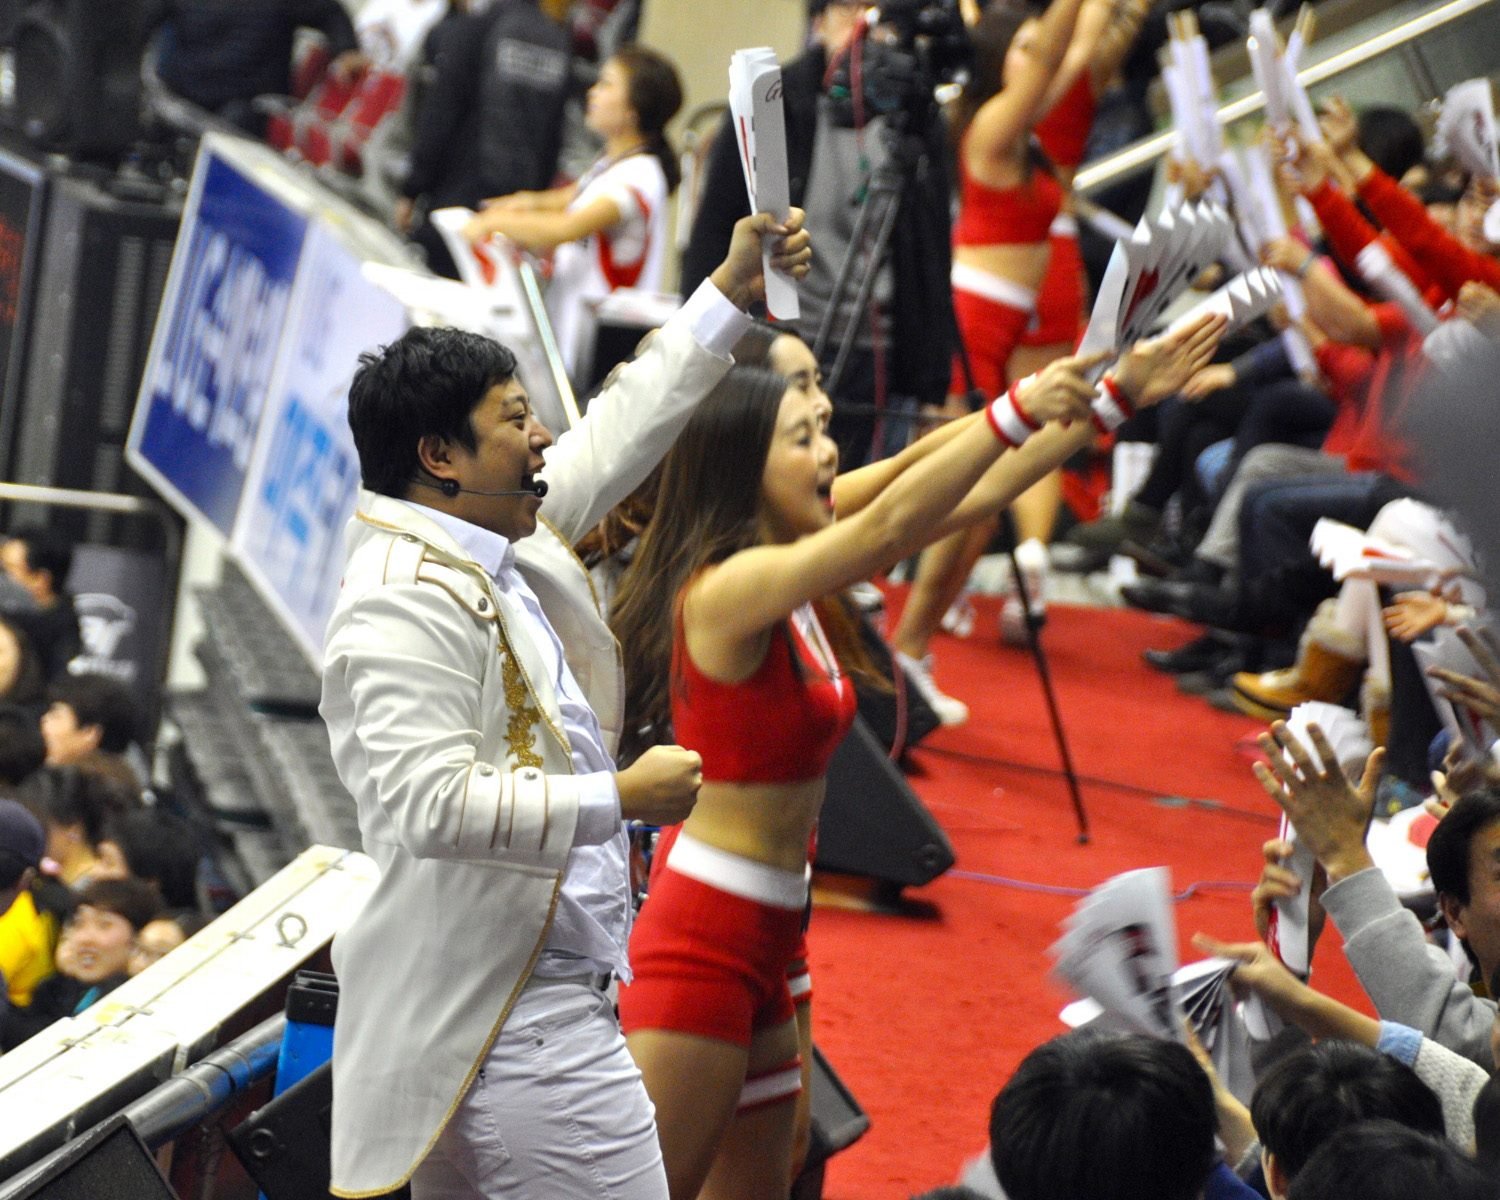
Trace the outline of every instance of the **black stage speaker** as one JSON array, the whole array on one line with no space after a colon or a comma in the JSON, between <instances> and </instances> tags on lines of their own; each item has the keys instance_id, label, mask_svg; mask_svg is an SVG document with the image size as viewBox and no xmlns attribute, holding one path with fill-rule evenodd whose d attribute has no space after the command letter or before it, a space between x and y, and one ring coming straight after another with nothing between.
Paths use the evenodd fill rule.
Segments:
<instances>
[{"instance_id":1,"label":"black stage speaker","mask_svg":"<svg viewBox=\"0 0 1500 1200\"><path fill-rule=\"evenodd\" d=\"M22 131L38 145L84 158L116 159L129 149L140 133L141 69L146 37L144 0L27 0L15 24L13 40L17 120Z\"/></svg>"},{"instance_id":2,"label":"black stage speaker","mask_svg":"<svg viewBox=\"0 0 1500 1200\"><path fill-rule=\"evenodd\" d=\"M817 1200L821 1197L827 1161L833 1155L857 1141L870 1127L870 1120L847 1087L834 1071L815 1043L812 1049L813 1065L811 1074L810 1141L807 1160L791 1191L791 1200Z\"/></svg>"},{"instance_id":3,"label":"black stage speaker","mask_svg":"<svg viewBox=\"0 0 1500 1200\"><path fill-rule=\"evenodd\" d=\"M180 222L180 202L166 197L123 197L114 192L115 181L60 174L50 179L21 395L18 407L11 479L21 483L156 496L125 464L123 451ZM66 527L76 539L118 545L137 545L143 522L125 524L94 513L82 527Z\"/></svg>"},{"instance_id":4,"label":"black stage speaker","mask_svg":"<svg viewBox=\"0 0 1500 1200\"><path fill-rule=\"evenodd\" d=\"M955 859L950 841L884 751L863 718L857 718L831 760L827 775L827 790L819 825L816 866L822 869L862 875L897 886L924 885L953 866Z\"/></svg>"},{"instance_id":5,"label":"black stage speaker","mask_svg":"<svg viewBox=\"0 0 1500 1200\"><path fill-rule=\"evenodd\" d=\"M329 1200L332 1083L332 1063L325 1063L251 1115L227 1134L229 1145L260 1189L264 1200ZM410 1200L410 1187L405 1186L389 1194L390 1200Z\"/></svg>"},{"instance_id":6,"label":"black stage speaker","mask_svg":"<svg viewBox=\"0 0 1500 1200\"><path fill-rule=\"evenodd\" d=\"M26 1171L0 1187L0 1200L178 1200L138 1133L126 1118L118 1114L68 1143L58 1157L39 1172Z\"/></svg>"}]
</instances>

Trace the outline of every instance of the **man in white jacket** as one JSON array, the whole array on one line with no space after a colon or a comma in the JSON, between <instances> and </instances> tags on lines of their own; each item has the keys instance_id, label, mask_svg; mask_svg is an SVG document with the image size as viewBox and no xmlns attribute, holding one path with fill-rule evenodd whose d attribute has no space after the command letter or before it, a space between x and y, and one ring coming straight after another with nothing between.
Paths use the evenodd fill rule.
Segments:
<instances>
[{"instance_id":1,"label":"man in white jacket","mask_svg":"<svg viewBox=\"0 0 1500 1200\"><path fill-rule=\"evenodd\" d=\"M350 529L343 589L326 634L322 708L340 777L356 799L364 848L382 869L375 895L332 949L342 991L334 1038L333 1194L378 1196L410 1180L415 1200L480 1196L666 1198L667 1188L650 1104L604 993L611 975L628 977L629 883L622 821L677 822L692 808L701 776L696 753L666 746L615 772L623 689L619 652L571 546L651 471L691 412L722 376L748 320L740 310L761 290L761 240L777 243L773 265L801 276L811 255L798 211L781 227L762 215L741 222L725 261L590 405L587 416L555 444L532 413L509 352L489 340L451 330L417 329L362 363L350 392L350 418L366 487Z\"/></svg>"}]
</instances>

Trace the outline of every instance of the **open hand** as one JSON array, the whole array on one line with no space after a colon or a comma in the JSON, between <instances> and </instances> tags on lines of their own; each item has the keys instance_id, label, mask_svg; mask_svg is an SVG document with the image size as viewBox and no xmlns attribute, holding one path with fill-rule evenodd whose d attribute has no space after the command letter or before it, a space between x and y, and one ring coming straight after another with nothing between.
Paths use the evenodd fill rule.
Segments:
<instances>
[{"instance_id":1,"label":"open hand","mask_svg":"<svg viewBox=\"0 0 1500 1200\"><path fill-rule=\"evenodd\" d=\"M1443 596L1427 591L1412 591L1396 594L1391 605L1383 609L1382 614L1386 628L1390 635L1408 644L1443 623L1447 618L1448 602Z\"/></svg>"},{"instance_id":2,"label":"open hand","mask_svg":"<svg viewBox=\"0 0 1500 1200\"><path fill-rule=\"evenodd\" d=\"M1257 742L1267 756L1267 763L1255 763L1253 770L1264 790L1284 810L1296 828L1300 840L1310 848L1333 882L1374 865L1364 843L1374 803L1375 789L1385 752L1379 748L1368 757L1358 790L1349 784L1325 735L1316 724L1309 726L1312 752L1279 720Z\"/></svg>"},{"instance_id":3,"label":"open hand","mask_svg":"<svg viewBox=\"0 0 1500 1200\"><path fill-rule=\"evenodd\" d=\"M1208 365L1227 327L1228 319L1220 314L1204 314L1192 322L1154 338L1138 341L1118 361L1114 370L1114 381L1136 408L1148 407L1181 390L1189 380Z\"/></svg>"},{"instance_id":4,"label":"open hand","mask_svg":"<svg viewBox=\"0 0 1500 1200\"><path fill-rule=\"evenodd\" d=\"M1182 388L1180 395L1182 400L1191 402L1200 400L1216 392L1232 387L1236 381L1236 373L1231 363L1218 363L1206 366L1195 373Z\"/></svg>"}]
</instances>

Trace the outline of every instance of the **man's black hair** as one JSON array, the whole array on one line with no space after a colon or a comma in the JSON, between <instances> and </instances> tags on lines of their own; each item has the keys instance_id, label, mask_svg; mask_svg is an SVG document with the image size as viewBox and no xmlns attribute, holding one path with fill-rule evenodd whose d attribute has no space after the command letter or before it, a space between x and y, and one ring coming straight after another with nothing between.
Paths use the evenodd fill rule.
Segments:
<instances>
[{"instance_id":1,"label":"man's black hair","mask_svg":"<svg viewBox=\"0 0 1500 1200\"><path fill-rule=\"evenodd\" d=\"M348 419L359 458L364 487L381 494L402 498L418 473L418 441L425 436L439 436L472 451L477 444L470 416L491 389L514 378L517 359L509 349L487 337L448 327L415 327L377 353L362 354L349 392Z\"/></svg>"},{"instance_id":2,"label":"man's black hair","mask_svg":"<svg viewBox=\"0 0 1500 1200\"><path fill-rule=\"evenodd\" d=\"M1500 1185L1447 1140L1419 1132L1392 1120L1373 1120L1339 1130L1323 1144L1289 1186L1289 1200L1413 1200L1418 1197L1446 1200L1498 1200Z\"/></svg>"},{"instance_id":3,"label":"man's black hair","mask_svg":"<svg viewBox=\"0 0 1500 1200\"><path fill-rule=\"evenodd\" d=\"M1425 145L1421 129L1405 109L1385 106L1372 106L1360 110L1357 121L1357 141L1360 148L1385 174L1398 181L1411 169L1424 161Z\"/></svg>"},{"instance_id":4,"label":"man's black hair","mask_svg":"<svg viewBox=\"0 0 1500 1200\"><path fill-rule=\"evenodd\" d=\"M1261 1078L1252 1097L1251 1116L1264 1148L1274 1156L1287 1181L1296 1179L1311 1156L1334 1132L1363 1121L1382 1118L1398 1121L1407 1126L1442 1138L1445 1130L1440 1100L1409 1067L1369 1047L1345 1041L1328 1040L1293 1051L1275 1062Z\"/></svg>"},{"instance_id":5,"label":"man's black hair","mask_svg":"<svg viewBox=\"0 0 1500 1200\"><path fill-rule=\"evenodd\" d=\"M139 714L134 694L126 685L110 677L97 674L63 675L50 686L48 694L50 702L63 704L72 709L80 729L98 725L101 732L99 749L112 754L123 754L138 735Z\"/></svg>"},{"instance_id":6,"label":"man's black hair","mask_svg":"<svg viewBox=\"0 0 1500 1200\"><path fill-rule=\"evenodd\" d=\"M80 907L85 905L121 916L130 923L136 933L163 912L162 898L153 886L138 879L101 879L88 884L77 896L77 903Z\"/></svg>"},{"instance_id":7,"label":"man's black hair","mask_svg":"<svg viewBox=\"0 0 1500 1200\"><path fill-rule=\"evenodd\" d=\"M140 809L111 817L105 824L103 840L113 842L122 855L132 877L154 884L168 907L190 909L197 907L197 877L202 851L196 831L185 819L157 809Z\"/></svg>"},{"instance_id":8,"label":"man's black hair","mask_svg":"<svg viewBox=\"0 0 1500 1200\"><path fill-rule=\"evenodd\" d=\"M995 1099L990 1122L991 1152L999 1181L1009 1200L1197 1200L1214 1162L1216 1117L1211 1083L1190 1052L1182 1045L1137 1035L1083 1033L1059 1036L1032 1051Z\"/></svg>"},{"instance_id":9,"label":"man's black hair","mask_svg":"<svg viewBox=\"0 0 1500 1200\"><path fill-rule=\"evenodd\" d=\"M65 827L77 825L81 827L84 839L90 848L95 848L102 837L109 808L107 791L89 775L72 766L48 765L33 773L16 791L17 798L39 816L45 824Z\"/></svg>"},{"instance_id":10,"label":"man's black hair","mask_svg":"<svg viewBox=\"0 0 1500 1200\"><path fill-rule=\"evenodd\" d=\"M1476 1158L1483 1168L1495 1178L1500 1179L1500 1075L1491 1077L1475 1097L1473 1112Z\"/></svg>"},{"instance_id":11,"label":"man's black hair","mask_svg":"<svg viewBox=\"0 0 1500 1200\"><path fill-rule=\"evenodd\" d=\"M12 787L19 784L43 765L46 755L46 748L35 714L17 705L0 705L0 787Z\"/></svg>"},{"instance_id":12,"label":"man's black hair","mask_svg":"<svg viewBox=\"0 0 1500 1200\"><path fill-rule=\"evenodd\" d=\"M1470 860L1472 841L1477 834L1500 819L1500 788L1487 785L1463 794L1433 831L1427 847L1427 863L1432 886L1438 896L1449 896L1466 906L1471 900Z\"/></svg>"},{"instance_id":13,"label":"man's black hair","mask_svg":"<svg viewBox=\"0 0 1500 1200\"><path fill-rule=\"evenodd\" d=\"M53 591L61 593L66 586L72 565L74 550L72 541L56 531L44 526L35 526L15 530L11 536L26 547L26 566L32 570L45 570L50 573Z\"/></svg>"}]
</instances>

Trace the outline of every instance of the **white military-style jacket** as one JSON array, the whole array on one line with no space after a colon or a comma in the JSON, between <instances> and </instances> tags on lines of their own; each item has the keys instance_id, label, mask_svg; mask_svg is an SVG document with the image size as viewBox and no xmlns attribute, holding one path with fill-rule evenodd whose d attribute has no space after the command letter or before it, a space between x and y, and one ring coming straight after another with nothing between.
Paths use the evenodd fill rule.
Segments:
<instances>
[{"instance_id":1,"label":"white military-style jacket","mask_svg":"<svg viewBox=\"0 0 1500 1200\"><path fill-rule=\"evenodd\" d=\"M334 1195L380 1195L406 1182L435 1143L502 1028L546 940L577 823L577 790L553 681L520 616L520 601L502 590L439 526L399 500L363 491L347 535L348 557L341 595L326 632L321 712L328 726L335 765L356 803L364 850L380 867L381 879L363 912L335 940L331 956L341 985L333 1054L332 1179ZM516 543L517 564L561 639L569 665L598 718L611 754L618 742L624 689L618 648L572 546L650 473L696 404L721 378L748 320L707 282L592 402L584 419L546 452L547 494L537 532Z\"/></svg>"}]
</instances>

